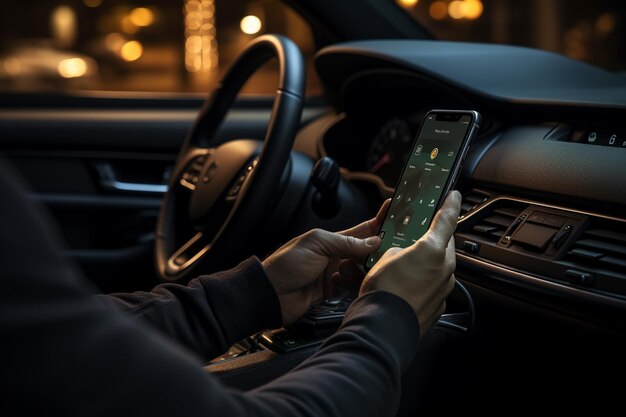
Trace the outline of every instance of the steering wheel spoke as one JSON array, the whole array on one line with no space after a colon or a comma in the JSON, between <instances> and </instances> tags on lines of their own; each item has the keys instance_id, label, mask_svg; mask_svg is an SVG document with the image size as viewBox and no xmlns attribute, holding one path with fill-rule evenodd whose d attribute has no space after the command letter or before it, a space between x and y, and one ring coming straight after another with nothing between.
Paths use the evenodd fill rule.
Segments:
<instances>
[{"instance_id":1,"label":"steering wheel spoke","mask_svg":"<svg viewBox=\"0 0 626 417\"><path fill-rule=\"evenodd\" d=\"M199 232L186 242L167 259L166 269L168 274L174 276L181 273L198 260L204 256L211 246L208 236L203 232Z\"/></svg>"}]
</instances>

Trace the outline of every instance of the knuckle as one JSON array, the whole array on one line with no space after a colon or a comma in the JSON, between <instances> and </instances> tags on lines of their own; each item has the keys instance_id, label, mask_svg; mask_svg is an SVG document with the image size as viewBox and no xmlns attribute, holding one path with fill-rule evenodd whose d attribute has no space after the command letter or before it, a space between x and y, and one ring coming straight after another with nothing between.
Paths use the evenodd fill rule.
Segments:
<instances>
[{"instance_id":1,"label":"knuckle","mask_svg":"<svg viewBox=\"0 0 626 417\"><path fill-rule=\"evenodd\" d=\"M314 228L307 233L308 236L313 239L317 239L321 238L323 234L323 230L319 228Z\"/></svg>"},{"instance_id":2,"label":"knuckle","mask_svg":"<svg viewBox=\"0 0 626 417\"><path fill-rule=\"evenodd\" d=\"M427 256L439 261L443 260L445 256L445 248L436 237L432 234L427 234L424 239L420 240L420 246Z\"/></svg>"}]
</instances>

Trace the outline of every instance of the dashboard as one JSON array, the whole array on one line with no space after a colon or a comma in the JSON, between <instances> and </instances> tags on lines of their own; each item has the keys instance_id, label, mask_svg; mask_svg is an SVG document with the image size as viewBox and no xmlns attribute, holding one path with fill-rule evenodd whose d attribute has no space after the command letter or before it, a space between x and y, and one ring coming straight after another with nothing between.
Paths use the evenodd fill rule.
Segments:
<instances>
[{"instance_id":1,"label":"dashboard","mask_svg":"<svg viewBox=\"0 0 626 417\"><path fill-rule=\"evenodd\" d=\"M591 317L623 330L626 326L613 313L626 310L626 144L622 120L626 105L626 78L549 53L514 47L419 41L366 41L334 46L321 51L315 63L323 81L334 94L336 113L319 121L318 154L333 157L341 167L345 178L380 199L391 196L425 112L435 108L479 110L483 117L483 126L469 153L458 186L464 196L462 214L455 238L459 264L458 273L472 283L552 309L564 309L569 315Z\"/></svg>"}]
</instances>

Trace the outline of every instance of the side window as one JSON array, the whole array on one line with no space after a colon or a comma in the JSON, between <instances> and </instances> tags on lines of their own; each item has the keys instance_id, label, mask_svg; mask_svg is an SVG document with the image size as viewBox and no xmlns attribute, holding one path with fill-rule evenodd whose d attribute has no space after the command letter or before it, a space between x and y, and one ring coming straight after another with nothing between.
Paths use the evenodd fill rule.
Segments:
<instances>
[{"instance_id":1,"label":"side window","mask_svg":"<svg viewBox=\"0 0 626 417\"><path fill-rule=\"evenodd\" d=\"M312 62L315 48L310 27L302 17L278 0L43 0L35 2L25 1L20 2L4 1L0 3L0 89L35 92L88 90L100 91L171 92L207 92L250 40L264 33L279 33L288 36L298 44L307 59L308 71L307 95L320 95L321 88L313 70ZM249 94L271 94L275 91L276 65L266 65L246 86L244 91Z\"/></svg>"}]
</instances>

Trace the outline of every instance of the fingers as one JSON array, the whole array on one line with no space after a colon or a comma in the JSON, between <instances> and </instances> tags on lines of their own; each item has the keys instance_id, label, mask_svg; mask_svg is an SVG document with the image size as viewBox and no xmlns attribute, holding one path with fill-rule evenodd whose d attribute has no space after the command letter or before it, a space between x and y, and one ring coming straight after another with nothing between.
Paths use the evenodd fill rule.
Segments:
<instances>
[{"instance_id":1,"label":"fingers","mask_svg":"<svg viewBox=\"0 0 626 417\"><path fill-rule=\"evenodd\" d=\"M389 207L391 200L387 198L383 203L377 214L374 218L348 229L338 232L343 235L350 236L354 236L360 238L364 238L376 235L383 222Z\"/></svg>"},{"instance_id":2,"label":"fingers","mask_svg":"<svg viewBox=\"0 0 626 417\"><path fill-rule=\"evenodd\" d=\"M441 208L436 215L427 234L429 238L434 240L442 247L449 242L456 228L461 206L461 194L455 190L450 193L445 200Z\"/></svg>"},{"instance_id":3,"label":"fingers","mask_svg":"<svg viewBox=\"0 0 626 417\"><path fill-rule=\"evenodd\" d=\"M357 260L362 259L370 253L376 250L380 246L381 242L380 238L376 236L371 236L365 239L340 234L326 231L321 229L315 229L305 234L305 240L310 249L324 256L338 258L348 258Z\"/></svg>"},{"instance_id":4,"label":"fingers","mask_svg":"<svg viewBox=\"0 0 626 417\"><path fill-rule=\"evenodd\" d=\"M391 199L386 199L383 203L377 214L374 219L374 223L370 225L371 230L372 234L377 234L378 230L383 223L391 203Z\"/></svg>"}]
</instances>

